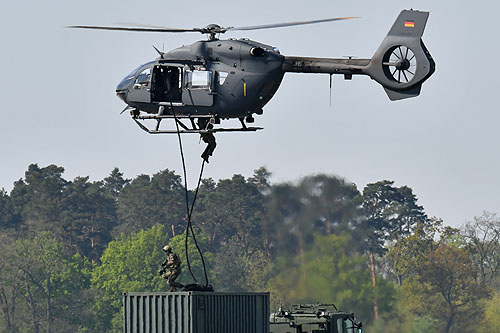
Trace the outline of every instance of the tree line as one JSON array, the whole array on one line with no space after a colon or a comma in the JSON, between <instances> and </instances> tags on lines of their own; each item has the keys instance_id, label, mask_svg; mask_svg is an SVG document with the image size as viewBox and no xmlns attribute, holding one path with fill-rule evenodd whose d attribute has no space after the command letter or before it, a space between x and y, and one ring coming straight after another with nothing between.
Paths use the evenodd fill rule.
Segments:
<instances>
[{"instance_id":1,"label":"tree line","mask_svg":"<svg viewBox=\"0 0 500 333\"><path fill-rule=\"evenodd\" d=\"M360 191L356 185L336 176L318 175L305 177L296 182L270 184L270 171L261 166L248 179L238 174L222 180L203 179L192 218L198 241L203 251L210 282L216 291L271 291L272 309L300 302L335 303L338 308L355 313L371 332L491 332L500 326L500 218L487 211L458 228L446 227L439 218L428 217L410 186L395 186L393 181L383 180L369 184ZM121 293L125 291L165 291L169 289L157 272L164 256L160 248L169 243L185 263L184 232L187 221L184 189L181 177L171 170L125 179L117 167L102 181L90 181L88 177L64 180L64 168L53 165L42 167L32 164L10 192L0 190L0 332L119 332L122 324ZM204 283L202 265L191 237L188 243L190 261L195 278ZM192 283L184 264L180 282ZM194 193L189 190L188 196L192 201Z\"/></svg>"}]
</instances>

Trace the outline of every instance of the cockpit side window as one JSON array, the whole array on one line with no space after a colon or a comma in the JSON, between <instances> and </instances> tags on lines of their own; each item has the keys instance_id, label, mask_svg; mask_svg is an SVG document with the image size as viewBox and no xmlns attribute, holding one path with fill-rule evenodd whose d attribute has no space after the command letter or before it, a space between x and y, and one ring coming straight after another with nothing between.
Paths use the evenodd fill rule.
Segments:
<instances>
[{"instance_id":1,"label":"cockpit side window","mask_svg":"<svg viewBox=\"0 0 500 333\"><path fill-rule=\"evenodd\" d=\"M151 80L151 68L146 68L138 75L134 83L134 88L143 88L148 86Z\"/></svg>"},{"instance_id":2,"label":"cockpit side window","mask_svg":"<svg viewBox=\"0 0 500 333\"><path fill-rule=\"evenodd\" d=\"M204 70L195 70L191 71L185 71L185 87L189 89L210 89L211 85L212 77L212 72Z\"/></svg>"}]
</instances>

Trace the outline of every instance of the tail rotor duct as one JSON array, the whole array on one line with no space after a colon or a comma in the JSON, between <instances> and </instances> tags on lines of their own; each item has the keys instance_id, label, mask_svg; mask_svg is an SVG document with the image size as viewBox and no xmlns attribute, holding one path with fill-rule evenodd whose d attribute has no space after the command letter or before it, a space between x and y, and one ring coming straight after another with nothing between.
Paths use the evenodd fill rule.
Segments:
<instances>
[{"instance_id":1,"label":"tail rotor duct","mask_svg":"<svg viewBox=\"0 0 500 333\"><path fill-rule=\"evenodd\" d=\"M389 49L384 56L383 63L382 62L383 69L386 75L389 79L398 83L403 84L411 82L414 77L417 70L417 60L413 51L409 47L402 45L398 45Z\"/></svg>"}]
</instances>

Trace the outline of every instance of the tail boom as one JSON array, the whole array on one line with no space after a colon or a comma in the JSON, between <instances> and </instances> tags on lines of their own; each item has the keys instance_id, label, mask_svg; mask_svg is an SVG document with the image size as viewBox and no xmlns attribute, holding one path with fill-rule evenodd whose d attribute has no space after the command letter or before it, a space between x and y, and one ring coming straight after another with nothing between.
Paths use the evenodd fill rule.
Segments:
<instances>
[{"instance_id":1,"label":"tail boom","mask_svg":"<svg viewBox=\"0 0 500 333\"><path fill-rule=\"evenodd\" d=\"M370 59L345 59L323 58L303 57L289 56L285 56L282 68L283 68L284 72L309 73L345 74L366 74L365 71L370 63Z\"/></svg>"},{"instance_id":2,"label":"tail boom","mask_svg":"<svg viewBox=\"0 0 500 333\"><path fill-rule=\"evenodd\" d=\"M398 17L387 35L371 59L343 59L285 56L282 67L284 72L342 74L347 79L351 79L352 75L367 75L382 85L391 100L396 100L418 96L420 92L422 83L432 75L435 69L435 64L430 54L421 39L429 14L425 12L410 10L403 10Z\"/></svg>"}]
</instances>

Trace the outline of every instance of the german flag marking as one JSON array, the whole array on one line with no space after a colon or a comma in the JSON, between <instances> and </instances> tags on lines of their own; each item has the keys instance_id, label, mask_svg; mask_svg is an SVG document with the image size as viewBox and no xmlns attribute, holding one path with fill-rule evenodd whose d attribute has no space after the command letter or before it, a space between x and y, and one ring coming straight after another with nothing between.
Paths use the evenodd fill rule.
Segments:
<instances>
[{"instance_id":1,"label":"german flag marking","mask_svg":"<svg viewBox=\"0 0 500 333\"><path fill-rule=\"evenodd\" d=\"M413 21L405 21L405 27L407 27L414 28L415 26L415 22Z\"/></svg>"}]
</instances>

